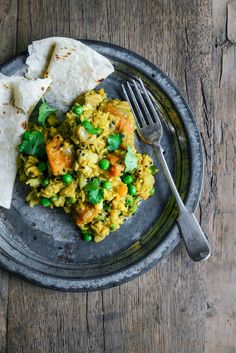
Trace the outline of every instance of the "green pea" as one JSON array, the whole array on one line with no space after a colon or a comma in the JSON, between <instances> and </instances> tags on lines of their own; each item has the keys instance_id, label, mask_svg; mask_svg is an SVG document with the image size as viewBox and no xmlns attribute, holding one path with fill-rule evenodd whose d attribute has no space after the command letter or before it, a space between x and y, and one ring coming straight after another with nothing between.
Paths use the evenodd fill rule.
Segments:
<instances>
[{"instance_id":1,"label":"green pea","mask_svg":"<svg viewBox=\"0 0 236 353\"><path fill-rule=\"evenodd\" d=\"M31 132L29 131L25 131L23 135L23 140L29 140L30 136L31 136Z\"/></svg>"},{"instance_id":2,"label":"green pea","mask_svg":"<svg viewBox=\"0 0 236 353\"><path fill-rule=\"evenodd\" d=\"M103 188L108 190L112 188L112 183L109 181L107 180L103 182L102 186Z\"/></svg>"},{"instance_id":3,"label":"green pea","mask_svg":"<svg viewBox=\"0 0 236 353\"><path fill-rule=\"evenodd\" d=\"M129 184L128 187L128 193L132 196L136 194L136 188L133 184Z\"/></svg>"},{"instance_id":4,"label":"green pea","mask_svg":"<svg viewBox=\"0 0 236 353\"><path fill-rule=\"evenodd\" d=\"M18 147L18 151L20 152L24 152L24 145L23 144L19 144Z\"/></svg>"},{"instance_id":5,"label":"green pea","mask_svg":"<svg viewBox=\"0 0 236 353\"><path fill-rule=\"evenodd\" d=\"M125 200L125 204L127 205L131 205L132 204L132 200L128 198Z\"/></svg>"},{"instance_id":6,"label":"green pea","mask_svg":"<svg viewBox=\"0 0 236 353\"><path fill-rule=\"evenodd\" d=\"M92 234L90 233L83 233L82 236L83 240L87 241L91 241L93 238Z\"/></svg>"},{"instance_id":7,"label":"green pea","mask_svg":"<svg viewBox=\"0 0 236 353\"><path fill-rule=\"evenodd\" d=\"M41 184L42 184L43 187L45 187L49 185L49 180L48 179L44 179Z\"/></svg>"},{"instance_id":8,"label":"green pea","mask_svg":"<svg viewBox=\"0 0 236 353\"><path fill-rule=\"evenodd\" d=\"M69 201L71 204L75 204L77 200L76 197L71 197L70 196Z\"/></svg>"},{"instance_id":9,"label":"green pea","mask_svg":"<svg viewBox=\"0 0 236 353\"><path fill-rule=\"evenodd\" d=\"M63 182L67 185L69 185L72 181L73 179L71 174L68 173L62 176L62 178Z\"/></svg>"},{"instance_id":10,"label":"green pea","mask_svg":"<svg viewBox=\"0 0 236 353\"><path fill-rule=\"evenodd\" d=\"M152 165L150 168L152 174L154 175L158 172L158 168L156 166Z\"/></svg>"},{"instance_id":11,"label":"green pea","mask_svg":"<svg viewBox=\"0 0 236 353\"><path fill-rule=\"evenodd\" d=\"M42 172L46 170L47 168L47 163L43 162L41 162L40 164L39 162L38 168L40 172Z\"/></svg>"},{"instance_id":12,"label":"green pea","mask_svg":"<svg viewBox=\"0 0 236 353\"><path fill-rule=\"evenodd\" d=\"M116 227L115 224L111 224L110 226L110 230L113 231L117 228Z\"/></svg>"},{"instance_id":13,"label":"green pea","mask_svg":"<svg viewBox=\"0 0 236 353\"><path fill-rule=\"evenodd\" d=\"M55 195L54 195L49 199L53 202L57 201L59 197L58 196L56 193Z\"/></svg>"},{"instance_id":14,"label":"green pea","mask_svg":"<svg viewBox=\"0 0 236 353\"><path fill-rule=\"evenodd\" d=\"M126 174L122 177L122 181L126 184L127 184L127 185L132 183L134 181L134 177L132 175Z\"/></svg>"},{"instance_id":15,"label":"green pea","mask_svg":"<svg viewBox=\"0 0 236 353\"><path fill-rule=\"evenodd\" d=\"M79 116L83 113L83 108L80 104L76 103L72 109L73 113L74 113Z\"/></svg>"},{"instance_id":16,"label":"green pea","mask_svg":"<svg viewBox=\"0 0 236 353\"><path fill-rule=\"evenodd\" d=\"M109 160L105 159L103 159L99 161L99 167L103 170L107 170L109 168L110 164Z\"/></svg>"},{"instance_id":17,"label":"green pea","mask_svg":"<svg viewBox=\"0 0 236 353\"><path fill-rule=\"evenodd\" d=\"M155 191L155 187L153 187L150 192L150 196L153 196L154 195L156 190Z\"/></svg>"},{"instance_id":18,"label":"green pea","mask_svg":"<svg viewBox=\"0 0 236 353\"><path fill-rule=\"evenodd\" d=\"M43 197L41 197L39 201L42 206L47 207L51 205L51 201L47 198Z\"/></svg>"}]
</instances>

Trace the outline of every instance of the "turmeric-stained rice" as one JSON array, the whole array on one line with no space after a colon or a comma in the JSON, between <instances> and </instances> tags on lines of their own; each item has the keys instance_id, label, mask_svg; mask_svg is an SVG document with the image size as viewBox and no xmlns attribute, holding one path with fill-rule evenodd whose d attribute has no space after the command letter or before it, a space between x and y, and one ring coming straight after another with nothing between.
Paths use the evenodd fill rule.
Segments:
<instances>
[{"instance_id":1,"label":"turmeric-stained rice","mask_svg":"<svg viewBox=\"0 0 236 353\"><path fill-rule=\"evenodd\" d=\"M140 201L148 199L154 192L154 174L156 169L150 156L136 152L134 143L135 122L128 102L115 99L108 99L104 90L91 91L77 98L71 110L67 112L63 121L59 122L54 114L49 115L43 124L36 124L30 123L19 148L19 179L30 187L31 191L27 197L27 201L31 207L40 204L49 208L62 207L66 213L72 215L77 226L81 229L82 237L86 240L102 241L111 231L117 230L127 218L137 211ZM41 139L37 145L37 136Z\"/></svg>"}]
</instances>

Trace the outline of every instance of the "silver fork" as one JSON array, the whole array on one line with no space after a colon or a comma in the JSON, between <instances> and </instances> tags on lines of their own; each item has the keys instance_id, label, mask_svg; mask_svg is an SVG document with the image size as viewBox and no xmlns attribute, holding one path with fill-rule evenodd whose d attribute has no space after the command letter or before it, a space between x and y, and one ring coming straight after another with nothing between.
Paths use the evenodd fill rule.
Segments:
<instances>
[{"instance_id":1,"label":"silver fork","mask_svg":"<svg viewBox=\"0 0 236 353\"><path fill-rule=\"evenodd\" d=\"M196 219L194 215L188 211L183 202L176 187L163 154L163 150L161 146L161 139L163 134L163 130L161 122L156 109L150 97L150 94L145 87L142 80L139 77L138 81L132 80L133 86L128 81L126 88L122 83L122 89L127 101L130 103L137 125L137 130L140 137L144 142L152 146L157 156L171 190L175 197L179 210L179 215L177 219L177 223L188 253L191 259L195 261L199 261L207 259L210 255L211 252L208 240ZM137 117L135 113L135 109L137 113ZM145 118L143 113L143 111L145 114Z\"/></svg>"}]
</instances>

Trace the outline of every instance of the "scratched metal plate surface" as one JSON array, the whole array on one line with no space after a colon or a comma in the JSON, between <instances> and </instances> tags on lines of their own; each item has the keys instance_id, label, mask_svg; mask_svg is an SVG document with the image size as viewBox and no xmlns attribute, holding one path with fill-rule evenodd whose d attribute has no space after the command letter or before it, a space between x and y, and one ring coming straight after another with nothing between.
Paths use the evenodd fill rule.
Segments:
<instances>
[{"instance_id":1,"label":"scratched metal plate surface","mask_svg":"<svg viewBox=\"0 0 236 353\"><path fill-rule=\"evenodd\" d=\"M169 254L180 241L179 233L175 221L178 214L175 203L161 169L156 176L156 195L142 203L137 213L130 219L117 231L111 234L101 243L86 243L80 239L79 231L73 223L69 216L65 215L62 210L51 210L41 207L30 208L24 201L29 189L16 178L11 209L7 210L0 208L0 265L12 272L40 285L56 289L73 291L94 290L110 287L129 280L146 271ZM109 96L124 99L121 89L121 83L132 77L141 77L155 98L163 117L164 134L162 143L167 161L179 190L189 210L194 212L200 196L203 176L203 158L200 138L194 117L185 100L169 78L159 69L143 58L122 48L105 43L90 41L83 41L88 45L109 58L115 67L115 72L102 83ZM22 74L26 68L25 59L28 54L25 53L14 58L0 68L1 73L8 75ZM138 151L150 153L158 165L156 157L150 147L145 145L137 138L136 144Z\"/></svg>"}]
</instances>

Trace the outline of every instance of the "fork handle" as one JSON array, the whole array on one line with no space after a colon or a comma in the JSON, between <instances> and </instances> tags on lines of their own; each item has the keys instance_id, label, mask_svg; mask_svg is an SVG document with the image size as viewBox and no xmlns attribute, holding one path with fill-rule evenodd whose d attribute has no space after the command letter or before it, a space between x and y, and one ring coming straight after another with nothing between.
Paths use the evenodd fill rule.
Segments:
<instances>
[{"instance_id":1,"label":"fork handle","mask_svg":"<svg viewBox=\"0 0 236 353\"><path fill-rule=\"evenodd\" d=\"M211 251L209 242L206 236L200 226L194 215L188 211L183 202L180 196L173 179L165 159L162 149L160 145L154 145L154 149L156 153L168 183L176 199L178 205L179 211L179 215L177 221L178 227L185 244L188 253L191 259L195 261L199 261L207 259L210 255Z\"/></svg>"}]
</instances>

